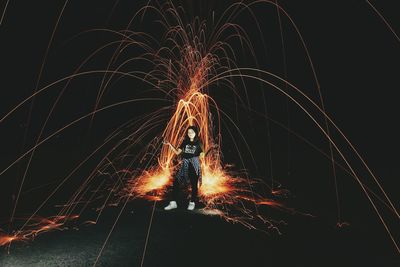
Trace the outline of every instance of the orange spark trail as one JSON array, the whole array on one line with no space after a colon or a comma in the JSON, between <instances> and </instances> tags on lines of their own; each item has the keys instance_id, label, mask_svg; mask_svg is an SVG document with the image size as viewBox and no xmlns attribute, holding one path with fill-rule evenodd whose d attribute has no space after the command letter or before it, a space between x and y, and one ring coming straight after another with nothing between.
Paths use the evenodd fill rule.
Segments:
<instances>
[{"instance_id":1,"label":"orange spark trail","mask_svg":"<svg viewBox=\"0 0 400 267\"><path fill-rule=\"evenodd\" d=\"M142 258L143 265L156 203L166 199L166 194L181 163L167 146L161 146L162 141L166 140L176 147L182 142L189 126L196 125L199 129L199 137L208 153L201 157L202 180L198 195L205 206L199 213L219 216L228 222L239 223L250 229L279 231L278 226L285 222L273 220L262 213L267 207L294 214L294 210L276 200L278 196L289 195L289 191L282 188L267 185L264 180L249 176L246 169L240 174L233 166L223 162L221 146L222 142L221 125L223 115L233 124L249 151L251 160L255 161L248 144L237 123L219 107L218 101L211 96L209 89L218 90L219 82L224 83L244 106L250 105L245 79L251 79L271 87L299 107L308 117L329 143L331 153L324 155L331 159L334 173L336 162L332 155L333 147L344 162L344 168L359 184L399 252L398 242L392 235L393 230L388 226L371 193L399 218L399 213L375 176L352 144L326 113L316 72L303 37L290 16L276 1L261 0L245 4L241 2L232 4L223 14L214 27L209 27L208 21L197 18L186 22L183 8L174 6L170 1L157 7L148 4L134 14L125 30L93 29L122 39L104 44L87 57L72 74L39 89L0 118L1 123L30 100L46 92L62 82L67 81L52 106L34 146L0 172L0 176L28 155L32 159L36 149L57 134L87 118L93 119L95 114L121 105L145 100L153 102L161 100L167 102L166 106L121 126L111 134L54 189L26 220L20 230L9 233L0 232L0 246L10 246L12 242L33 240L35 236L50 231L67 229L69 222L78 221L91 203L97 213L97 218L84 220L83 225L96 224L105 208L111 206L121 208L95 262L97 263L116 225L128 202L139 198L154 202ZM236 66L236 52L230 43L233 38L255 58L256 54L245 28L231 21L244 11L259 3L270 4L286 17L294 28L305 51L314 76L320 103L316 103L311 97L285 79L261 69ZM102 73L101 83L95 95L95 106L93 111L65 125L42 139L42 133L59 100L72 80L79 77L94 76ZM68 196L68 200L55 207L59 208L58 215L44 218L37 215L55 193L62 189L65 182L105 145L113 142L112 147L87 176L81 176L76 189ZM151 86L150 91L163 94L164 98L146 97L123 101L106 106L101 106L108 90L120 79L129 77L147 86ZM144 15L153 11L160 16L160 27L163 31L162 36L152 36L144 32L131 30L136 18L144 19ZM360 172L351 165L351 155L344 154L345 147L338 146L342 138L374 181L383 197L378 196L363 183ZM105 69L80 72L81 68L99 53L113 45L117 45ZM239 79L243 84L247 102L241 98L233 78ZM130 70L130 63L151 64L151 69ZM140 52L127 59L122 57L131 47ZM280 88L271 81L271 77L284 83L284 88ZM238 160L244 162L236 142L233 142L238 151ZM331 129L338 132L339 138L333 138L330 133ZM342 227L348 224L341 221L340 209L338 226ZM28 162L23 180L29 168ZM21 183L17 200L22 189ZM16 202L12 218L17 206ZM309 105L317 111L312 111ZM128 134L122 132L127 129Z\"/></svg>"}]
</instances>

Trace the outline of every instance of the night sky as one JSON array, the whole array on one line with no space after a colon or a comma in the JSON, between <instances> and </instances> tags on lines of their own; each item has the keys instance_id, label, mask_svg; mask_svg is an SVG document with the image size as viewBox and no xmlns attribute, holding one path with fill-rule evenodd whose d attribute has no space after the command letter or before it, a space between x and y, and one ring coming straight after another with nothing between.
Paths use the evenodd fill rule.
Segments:
<instances>
[{"instance_id":1,"label":"night sky","mask_svg":"<svg viewBox=\"0 0 400 267\"><path fill-rule=\"evenodd\" d=\"M399 150L398 103L400 46L400 20L396 1L369 1L387 20L394 34L367 1L357 0L342 1L290 0L277 1L296 24L308 48L320 86L327 113L353 144L377 177L397 208L399 207ZM293 194L289 204L297 210L315 215L318 219L307 229L312 245L318 247L318 236L325 233L336 242L324 244L332 253L326 257L350 257L351 261L337 261L337 266L350 266L350 262L357 263L362 254L377 254L366 259L389 267L399 262L399 255L367 199L353 178L339 169L337 173L343 220L351 225L343 230L334 227L337 221L335 189L330 161L297 136L301 136L323 151L329 154L329 146L327 140L304 113L277 91L253 80L246 80L245 89L239 79L235 79L237 94L244 98L248 92L250 107L235 107L235 96L227 88L211 85L208 92L240 128L251 150L243 144L241 137L229 123L221 126L224 161L249 170L249 174L270 183L271 167L275 179ZM39 88L72 74L91 52L116 38L104 31L88 31L95 29L125 30L131 16L149 1L68 1L47 52L54 27L66 1L9 1L0 3L0 11L8 4L0 29L0 60L1 70L0 111L3 116ZM167 104L155 102L130 105L97 115L92 124L85 120L57 135L38 149L31 166L21 198L20 213L26 214L39 203L40 195L48 192L46 187L30 193L29 189L59 179L67 174L115 129L135 116L153 111ZM290 20L281 12L281 32L276 7L266 3L255 5L252 9L263 34L259 33L250 14L245 12L233 21L243 27L254 48L257 63L247 48L242 50L237 40L232 40L232 48L237 54L237 65L241 67L257 67L285 78L319 103L317 88L306 52ZM0 154L0 166L2 171L33 145L49 110L65 82L56 86L35 98L34 103L28 102L1 123ZM45 137L80 116L92 112L102 75L89 75L72 81L44 132ZM1 176L1 227L9 218L27 161L23 159ZM252 233L245 239L238 227L230 230L244 240L254 242L259 249L253 249L258 253L245 252L253 259L249 266L267 266L261 247L275 246L275 240L284 250L285 242L299 244L297 239L288 233L304 230L302 219L288 219L287 236L281 239L274 237L265 244ZM132 79L123 78L114 84L104 97L101 106L135 97L163 97L163 95ZM197 16L208 20L219 17L233 1L172 1L178 5L182 5L188 20ZM136 22L132 27L160 38L161 33L154 16L148 14L141 23ZM98 55L84 67L83 71L104 69L114 50L108 49ZM372 180L350 149L342 150L373 191ZM396 240L400 241L399 219L386 209L382 208ZM291 266L322 266L320 262L293 256ZM202 229L196 238L211 225L204 218L193 224ZM356 252L347 254L339 247L348 238L353 240L347 248ZM131 263L122 259L111 266L139 266L140 262ZM299 255L294 245L289 245L283 256ZM97 163L94 159L80 171L84 175ZM263 97L267 103L270 128L263 116L265 109ZM272 266L285 266L290 262L275 259ZM63 198L74 186L73 181L59 197ZM164 266L152 258L147 266ZM171 216L161 214L158 221L165 220L174 220ZM344 141L334 131L332 135L344 147ZM125 59L139 52L132 49L126 52ZM129 67L149 71L148 66L133 65ZM45 64L39 82L38 78L45 55ZM148 223L148 214L143 211L143 222ZM151 208L152 204L144 202L139 207ZM267 133L269 128L272 142L268 144ZM159 241L157 249L164 250L163 242ZM172 112L175 99L169 97ZM41 251L32 249L31 258ZM161 124L154 135L158 135L163 128ZM272 152L272 167L270 161L268 151ZM287 127L296 134L288 134ZM257 265L257 254L262 260ZM239 161L239 152L245 160ZM83 266L84 257L77 266ZM220 223L217 228L223 228L224 223ZM227 262L219 262L221 267ZM235 150L234 143L240 146ZM181 215L178 219L187 220Z\"/></svg>"}]
</instances>

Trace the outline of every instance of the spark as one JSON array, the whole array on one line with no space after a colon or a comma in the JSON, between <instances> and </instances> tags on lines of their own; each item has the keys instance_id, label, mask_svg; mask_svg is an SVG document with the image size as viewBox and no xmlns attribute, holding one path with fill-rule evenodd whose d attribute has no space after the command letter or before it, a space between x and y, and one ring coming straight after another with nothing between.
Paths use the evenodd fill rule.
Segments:
<instances>
[{"instance_id":1,"label":"spark","mask_svg":"<svg viewBox=\"0 0 400 267\"><path fill-rule=\"evenodd\" d=\"M166 139L176 147L182 142L189 126L196 125L199 129L199 137L208 153L201 159L202 178L199 190L200 200L206 207L196 212L201 214L220 217L230 223L239 223L250 229L280 232L279 227L286 222L265 216L263 210L271 208L290 213L297 212L278 199L290 196L290 191L280 186L274 187L275 177L269 177L273 181L272 188L264 182L268 177L258 178L234 169L234 165L223 162L221 125L225 116L243 138L243 143L247 143L237 124L218 106L218 100L212 97L209 90L218 90L219 83L224 83L245 106L245 101L238 96L238 87L232 79L240 79L248 96L245 79L253 79L273 88L298 106L312 121L329 143L331 150L330 156L334 172L336 163L332 155L333 148L345 163L345 169L360 185L397 248L397 243L370 194L377 195L361 181L361 177L330 132L335 130L356 155L377 185L383 197L379 199L399 218L398 212L375 176L352 144L325 111L317 76L306 45L297 27L286 11L276 3L267 0L253 2L247 5L241 2L232 4L210 28L207 19L196 18L185 22L184 9L169 2L158 6L146 5L135 14L125 30L93 29L118 36L121 40L113 41L98 48L80 64L74 73L40 88L38 87L48 50L45 56L34 93L21 102L0 118L0 123L25 104L63 82L67 82L54 103L34 145L1 172L0 176L28 155L30 163L36 149L56 135L84 119L93 120L98 113L113 108L142 101L168 101L167 106L124 124L112 133L57 186L28 218L20 218L24 225L10 234L0 231L0 246L10 246L12 242L33 240L35 236L46 232L69 229L68 224L79 220L89 204L98 205L94 209L98 214L95 220L85 220L82 225L96 225L105 207L122 207L97 258L96 263L128 202L140 199L154 202L146 240L147 245L156 203L165 199L180 162L169 148L160 144ZM312 69L321 103L319 104L290 82L262 69L236 66L237 53L229 42L238 41L244 51L246 46L252 56L256 55L246 30L231 21L223 23L223 19L233 19L245 10L249 10L254 4L270 4L290 20L305 50ZM72 79L99 74L104 76L96 93L95 106L93 111L70 122L45 138L41 138L48 120ZM114 143L111 148L87 177L81 177L78 187L65 203L54 206L60 209L57 215L46 218L37 215L55 193L62 188L65 182L108 143ZM153 97L130 99L106 106L101 106L103 99L113 83L122 78L129 78L140 82L165 96L168 100ZM161 37L130 29L136 19L145 20L145 13L154 12L162 16L159 22L163 32ZM105 70L80 71L87 63L104 49L117 45ZM144 62L152 64L152 69L131 70L130 63ZM122 57L131 47L144 52L127 59ZM270 81L271 77L285 83L284 90ZM18 199L24 182L20 186L12 217L16 211ZM339 210L338 227L348 226L341 219ZM307 104L316 109L314 113L307 108ZM240 149L237 157L243 162ZM27 166L22 182L30 166ZM149 145L140 147L141 142ZM325 124L318 122L321 117ZM258 28L258 20L253 18ZM122 130L129 130L128 135Z\"/></svg>"}]
</instances>

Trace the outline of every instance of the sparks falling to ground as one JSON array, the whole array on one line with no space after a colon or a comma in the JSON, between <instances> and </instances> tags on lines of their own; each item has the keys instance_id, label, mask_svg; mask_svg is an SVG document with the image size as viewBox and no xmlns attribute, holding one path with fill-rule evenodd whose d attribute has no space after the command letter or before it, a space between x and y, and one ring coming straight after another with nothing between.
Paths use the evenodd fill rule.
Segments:
<instances>
[{"instance_id":1,"label":"sparks falling to ground","mask_svg":"<svg viewBox=\"0 0 400 267\"><path fill-rule=\"evenodd\" d=\"M205 209L211 209L228 221L234 221L242 224L250 228L256 229L256 225L249 222L258 216L263 218L263 222L269 222L269 227L274 224L259 214L253 214L244 208L240 208L246 202L257 209L256 205L266 205L284 208L281 204L253 192L252 184L256 183L254 179L248 179L229 173L222 163L220 147L222 139L219 125L220 119L219 109L215 100L202 91L209 82L213 70L217 68L219 59L208 50L200 51L195 47L202 47L200 35L187 36L186 32L178 32L172 31L167 34L185 34L182 39L190 41L177 48L181 51L178 62L169 61L165 67L169 71L177 69L176 73L166 73L170 77L175 77L175 81L168 81L177 85L176 91L177 101L175 110L165 129L161 135L164 139L170 141L176 148L182 141L189 126L196 125L199 129L199 137L204 145L205 151L213 151L207 154L201 161L202 175L202 181L199 191L200 199L206 205ZM160 149L156 165L144 170L141 176L129 178L127 185L124 189L122 196L126 195L131 198L139 197L157 201L165 199L168 188L171 184L179 164L175 160L175 154L165 145ZM241 216L231 214L223 210L226 205L239 212ZM210 103L217 110L215 119L211 114ZM206 27L204 21L197 30L198 35L202 32L202 27Z\"/></svg>"},{"instance_id":2,"label":"sparks falling to ground","mask_svg":"<svg viewBox=\"0 0 400 267\"><path fill-rule=\"evenodd\" d=\"M286 11L274 1L241 2L231 4L216 20L214 12L207 18L187 18L183 6L175 6L172 2L148 4L139 10L131 19L126 28L118 31L107 29L91 29L84 34L99 32L111 34L114 40L98 47L79 66L72 74L39 89L0 118L0 124L22 106L58 85L63 87L51 108L34 145L1 172L1 176L23 159L29 158L22 179L10 220L0 233L0 246L10 247L15 241L28 242L44 232L69 229L77 224L88 225L96 224L106 207L119 207L121 216L129 202L144 199L154 204L153 212L157 204L165 200L180 163L174 153L161 143L166 140L176 147L181 143L189 126L196 125L205 151L210 151L201 159L202 179L198 194L205 207L197 212L206 215L216 215L231 223L238 223L248 228L281 234L279 226L286 223L280 219L268 217L264 210L272 209L291 214L311 215L288 208L283 199L291 194L275 178L271 170L271 177L253 177L250 170L236 169L236 164L244 163L237 143L248 146L239 126L232 114L220 108L219 101L212 93L220 87L228 88L237 98L237 102L249 109L249 99L243 99L242 95L248 96L253 88L247 88L247 81L252 80L279 93L304 113L320 132L330 146L330 153L319 152L331 162L336 186L336 168L342 169L359 184L397 249L398 243L383 215L383 208L399 219L397 210L375 176L354 147L325 111L319 84L305 43L296 25ZM22 218L16 216L22 189L36 149L56 135L86 119L91 123L101 114L126 105L160 103L157 109L128 121L115 130L67 175L58 181L57 185L30 215ZM248 30L233 21L244 14L254 22L254 29L260 30L260 24L251 9L258 5L269 6L287 19L297 34L306 53L315 78L317 97L307 94L284 78L266 70L252 66L238 66L237 57L243 50L256 62L256 55ZM66 124L46 137L42 136L49 120L53 115L59 101L74 79L101 75L101 82L95 93L95 106L92 111ZM128 99L108 105L102 105L108 93L121 79L131 79L153 95ZM228 128L228 133L237 132L243 139L233 142L237 149L237 162L224 162L222 145L230 137L222 135L222 127ZM112 50L106 68L85 70L85 68L97 55ZM63 191L64 185L75 177L80 177L64 203L55 203L53 199L56 194ZM158 16L158 34L153 34L134 27L148 23L147 19L149 15ZM97 155L102 155L88 176L79 172L87 162ZM44 208L49 206L57 208L57 216L39 217ZM343 227L349 224L341 218L338 190L335 188L337 200L338 226ZM295 135L288 126L282 128ZM93 218L87 219L86 213L91 213ZM110 230L111 234L120 216ZM262 114L270 122L268 114ZM307 144L312 143L300 136ZM363 167L354 168L355 163Z\"/></svg>"},{"instance_id":3,"label":"sparks falling to ground","mask_svg":"<svg viewBox=\"0 0 400 267\"><path fill-rule=\"evenodd\" d=\"M200 201L205 205L204 214L218 215L230 222L240 223L249 228L256 229L259 223L279 231L273 222L259 213L256 207L263 205L285 209L283 205L264 195L274 196L271 190L263 181L250 177L244 172L240 174L229 165L222 162L221 145L223 141L220 128L221 116L217 102L207 93L212 83L225 81L234 92L236 86L229 80L235 66L233 50L228 41L233 38L249 42L245 32L238 24L222 23L207 35L209 21L196 19L185 24L176 6L169 2L158 7L150 5L144 7L136 13L134 19L155 11L164 14L161 22L165 43L160 48L156 38L147 33L127 30L113 33L122 39L101 47L84 61L75 73L59 81L70 81L86 72L78 72L95 54L110 45L118 44L112 56L107 69L93 72L104 74L102 82L98 92L94 111L59 130L61 131L84 118L94 119L95 114L114 106L100 107L101 102L113 78L118 75L129 76L137 79L172 97L174 102L172 116L168 119L162 132L156 135L152 129L165 123L160 119L165 113L165 109L161 109L129 124L132 134L123 138L108 152L89 176L65 204L57 206L62 207L57 217L40 220L35 219L39 211L86 160L67 176L30 217L23 219L22 227L11 234L2 234L1 244L10 246L12 242L33 240L38 234L58 229L66 229L69 221L78 219L80 214L91 204L103 198L102 204L94 209L98 212L96 219L83 221L83 224L96 224L106 206L125 206L127 202L139 198L155 201L164 200L179 164L173 152L164 146L160 146L162 140L167 140L175 146L182 141L189 125L197 125L199 129L199 136L207 153L201 162L202 172L202 181L199 191ZM133 160L123 163L120 159L129 158L129 150L144 138L153 139L150 146L139 152ZM153 62L153 69L146 73L142 70L128 71L122 69L133 60ZM142 55L128 59L116 66L119 54L133 45L145 51ZM231 6L231 11L247 9L241 4ZM118 139L121 132L115 131L107 140ZM35 147L30 152L32 158L36 148L42 143L40 134ZM252 189L256 186L262 186L261 193L257 193ZM56 102L50 112L48 118L52 115ZM59 95L59 100L68 84ZM141 98L126 102L141 101ZM209 42L213 37L217 41ZM152 155L150 159L145 156Z\"/></svg>"}]
</instances>

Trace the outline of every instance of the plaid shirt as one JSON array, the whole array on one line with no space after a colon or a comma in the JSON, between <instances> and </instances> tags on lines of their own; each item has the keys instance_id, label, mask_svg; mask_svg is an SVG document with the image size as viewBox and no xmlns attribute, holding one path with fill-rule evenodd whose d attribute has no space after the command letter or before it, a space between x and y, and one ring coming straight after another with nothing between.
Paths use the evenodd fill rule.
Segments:
<instances>
[{"instance_id":1,"label":"plaid shirt","mask_svg":"<svg viewBox=\"0 0 400 267\"><path fill-rule=\"evenodd\" d=\"M197 176L198 176L200 181L201 177L201 170L199 157L192 157L190 158L183 158L182 160L182 164L177 174L176 178L180 183L184 182L185 183L189 183L189 173L188 175L189 169L189 164L193 164L191 165L193 166Z\"/></svg>"}]
</instances>

